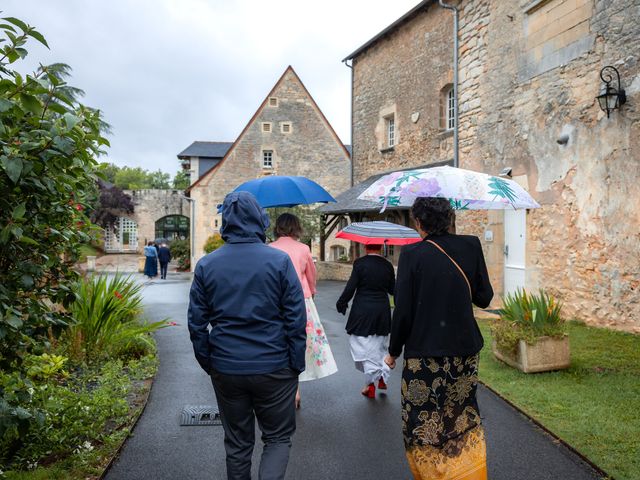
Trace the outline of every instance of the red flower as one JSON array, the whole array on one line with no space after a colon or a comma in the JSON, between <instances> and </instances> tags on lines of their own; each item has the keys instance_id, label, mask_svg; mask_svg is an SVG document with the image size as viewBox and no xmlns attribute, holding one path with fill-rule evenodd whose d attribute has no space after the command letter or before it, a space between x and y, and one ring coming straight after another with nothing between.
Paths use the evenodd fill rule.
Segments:
<instances>
[{"instance_id":1,"label":"red flower","mask_svg":"<svg viewBox=\"0 0 640 480\"><path fill-rule=\"evenodd\" d=\"M77 204L76 203L75 208L77 211L81 211L85 208L80 204Z\"/></svg>"},{"instance_id":2,"label":"red flower","mask_svg":"<svg viewBox=\"0 0 640 480\"><path fill-rule=\"evenodd\" d=\"M123 298L122 293L121 295L118 291L114 291L114 295L119 299L122 299Z\"/></svg>"},{"instance_id":3,"label":"red flower","mask_svg":"<svg viewBox=\"0 0 640 480\"><path fill-rule=\"evenodd\" d=\"M322 330L320 329L316 329L316 334L320 336L321 334L322 336Z\"/></svg>"},{"instance_id":4,"label":"red flower","mask_svg":"<svg viewBox=\"0 0 640 480\"><path fill-rule=\"evenodd\" d=\"M167 322L166 325L171 326L177 326L178 324L176 322L172 321L171 322Z\"/></svg>"},{"instance_id":5,"label":"red flower","mask_svg":"<svg viewBox=\"0 0 640 480\"><path fill-rule=\"evenodd\" d=\"M76 227L78 228L82 228L84 226L84 222L82 221L77 221L76 223Z\"/></svg>"}]
</instances>

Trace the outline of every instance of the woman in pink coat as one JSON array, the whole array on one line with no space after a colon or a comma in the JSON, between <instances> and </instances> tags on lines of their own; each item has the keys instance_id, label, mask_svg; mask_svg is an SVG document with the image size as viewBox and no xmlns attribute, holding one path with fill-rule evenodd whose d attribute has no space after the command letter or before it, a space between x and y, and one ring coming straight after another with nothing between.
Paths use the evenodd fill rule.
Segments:
<instances>
[{"instance_id":1,"label":"woman in pink coat","mask_svg":"<svg viewBox=\"0 0 640 480\"><path fill-rule=\"evenodd\" d=\"M290 257L302 286L305 299L307 314L307 345L305 357L306 365L305 371L298 377L301 382L321 378L337 372L337 367L315 305L313 299L316 289L316 270L309 247L298 240L303 232L298 217L289 213L284 213L277 218L274 230L277 240L269 245L287 253ZM300 405L299 391L296 396L296 406Z\"/></svg>"}]
</instances>

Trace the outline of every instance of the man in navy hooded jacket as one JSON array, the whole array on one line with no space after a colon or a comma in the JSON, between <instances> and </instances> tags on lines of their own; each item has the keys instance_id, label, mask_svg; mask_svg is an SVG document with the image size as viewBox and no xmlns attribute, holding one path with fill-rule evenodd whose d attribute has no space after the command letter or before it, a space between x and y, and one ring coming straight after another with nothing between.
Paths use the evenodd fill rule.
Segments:
<instances>
[{"instance_id":1,"label":"man in navy hooded jacket","mask_svg":"<svg viewBox=\"0 0 640 480\"><path fill-rule=\"evenodd\" d=\"M292 437L295 430L295 410L294 401L299 375L305 368L306 327L306 311L302 289L293 265L287 254L265 245L265 231L269 224L268 217L249 192L232 192L225 197L222 209L222 235L225 245L201 259L196 266L190 294L188 325L196 358L202 368L211 375L225 433L226 462L228 480L251 479L251 457L255 442L254 425L257 416L264 444L260 467L260 479L284 479Z\"/></svg>"}]
</instances>

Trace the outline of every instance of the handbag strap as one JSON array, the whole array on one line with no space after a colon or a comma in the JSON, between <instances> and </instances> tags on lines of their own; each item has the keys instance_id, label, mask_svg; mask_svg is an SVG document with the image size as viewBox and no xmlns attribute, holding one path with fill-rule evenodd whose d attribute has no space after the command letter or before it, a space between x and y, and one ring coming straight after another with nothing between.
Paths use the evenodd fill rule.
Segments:
<instances>
[{"instance_id":1,"label":"handbag strap","mask_svg":"<svg viewBox=\"0 0 640 480\"><path fill-rule=\"evenodd\" d=\"M466 275L462 269L454 259L450 256L447 253L444 249L435 242L431 240L427 240L425 241L433 245L445 255L446 255L459 271L467 284L471 298L473 298L472 291L469 280L468 279Z\"/></svg>"}]
</instances>

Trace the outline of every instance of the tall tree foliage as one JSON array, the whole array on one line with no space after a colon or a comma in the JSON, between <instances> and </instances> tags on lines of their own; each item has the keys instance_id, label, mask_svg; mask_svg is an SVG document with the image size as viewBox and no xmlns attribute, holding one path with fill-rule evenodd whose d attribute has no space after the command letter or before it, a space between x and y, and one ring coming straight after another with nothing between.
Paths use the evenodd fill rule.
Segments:
<instances>
[{"instance_id":1,"label":"tall tree foliage","mask_svg":"<svg viewBox=\"0 0 640 480\"><path fill-rule=\"evenodd\" d=\"M46 334L67 321L62 307L74 298L69 286L76 276L71 267L78 253L79 243L89 240L85 230L88 220L84 211L89 195L95 195L97 160L101 147L109 144L102 134L105 127L99 111L85 106L78 101L81 91L67 84L70 68L64 64L41 65L31 74L24 75L16 69L27 54L25 47L28 41L35 40L48 47L45 38L32 27L15 18L9 17L0 22L0 322L0 370L19 372L22 360L28 352L39 352L46 344ZM37 414L18 406L28 404L29 389L0 389L0 436L8 429L28 422Z\"/></svg>"}]
</instances>

